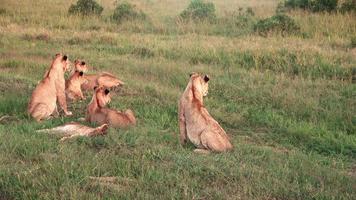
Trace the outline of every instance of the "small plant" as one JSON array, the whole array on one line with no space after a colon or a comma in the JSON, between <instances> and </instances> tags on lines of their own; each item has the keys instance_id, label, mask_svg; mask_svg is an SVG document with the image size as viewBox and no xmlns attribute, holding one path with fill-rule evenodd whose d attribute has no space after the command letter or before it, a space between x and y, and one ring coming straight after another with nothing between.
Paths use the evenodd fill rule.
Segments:
<instances>
[{"instance_id":1,"label":"small plant","mask_svg":"<svg viewBox=\"0 0 356 200\"><path fill-rule=\"evenodd\" d=\"M339 10L340 10L341 13L354 12L356 13L356 0L346 0L341 6Z\"/></svg>"},{"instance_id":2,"label":"small plant","mask_svg":"<svg viewBox=\"0 0 356 200\"><path fill-rule=\"evenodd\" d=\"M87 16L92 15L99 15L102 13L103 9L104 8L100 5L94 0L78 0L76 4L72 4L69 9L68 12L70 14Z\"/></svg>"},{"instance_id":3,"label":"small plant","mask_svg":"<svg viewBox=\"0 0 356 200\"><path fill-rule=\"evenodd\" d=\"M202 0L192 0L189 5L180 15L180 17L187 20L188 19L202 21L211 21L216 19L215 9L215 5L213 3L209 2L205 2Z\"/></svg>"},{"instance_id":4,"label":"small plant","mask_svg":"<svg viewBox=\"0 0 356 200\"><path fill-rule=\"evenodd\" d=\"M288 34L295 34L300 32L300 26L290 17L284 14L277 14L269 18L263 19L258 21L254 27L254 31L263 36L267 36L271 33L279 33L283 36L287 35Z\"/></svg>"},{"instance_id":5,"label":"small plant","mask_svg":"<svg viewBox=\"0 0 356 200\"><path fill-rule=\"evenodd\" d=\"M127 20L136 20L138 19L142 20L146 19L146 14L141 11L137 10L134 5L133 5L129 3L125 2L123 3L118 5L114 11L114 12L112 16L112 20L116 22L120 23Z\"/></svg>"}]
</instances>

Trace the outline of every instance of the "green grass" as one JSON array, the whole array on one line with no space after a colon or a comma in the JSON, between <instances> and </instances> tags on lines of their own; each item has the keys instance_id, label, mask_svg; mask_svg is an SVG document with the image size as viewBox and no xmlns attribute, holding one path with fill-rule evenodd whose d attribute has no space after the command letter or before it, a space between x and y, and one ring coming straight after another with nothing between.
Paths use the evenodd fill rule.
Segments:
<instances>
[{"instance_id":1,"label":"green grass","mask_svg":"<svg viewBox=\"0 0 356 200\"><path fill-rule=\"evenodd\" d=\"M130 1L147 14L151 22L129 21L123 22L119 25L109 21L116 5L112 1L106 0L97 1L105 8L101 17L80 17L67 15L68 8L74 1L23 1L4 0L0 7L0 117L4 116L0 122L0 199L249 199L354 199L356 195L356 119L355 84L351 82L356 61L355 50L350 43L356 32L356 20L354 15L337 13L310 13L302 11L291 11L286 14L296 20L301 27L301 34L282 37L276 33L262 38L251 29L257 20L273 16L278 0L256 1L215 1L217 20L213 22L181 22L176 18L188 5L189 1ZM138 120L137 126L129 129L110 129L106 137L78 138L60 144L58 136L35 133L38 129L54 127L83 117L89 99L69 105L74 117L60 117L37 124L26 115L26 108L32 91L50 64L53 55L59 51L68 54L71 60L83 59L94 69L90 72L111 71L127 84L114 95L109 107L123 110L129 108L134 111ZM193 145L180 146L178 138L177 102L186 85L191 71L209 74L211 78L209 94L205 99L205 106L231 137L234 149L231 153L200 155L193 152ZM257 15L245 17L238 14L239 7L251 7ZM116 177L115 181L106 184L89 178L102 176Z\"/></svg>"}]
</instances>

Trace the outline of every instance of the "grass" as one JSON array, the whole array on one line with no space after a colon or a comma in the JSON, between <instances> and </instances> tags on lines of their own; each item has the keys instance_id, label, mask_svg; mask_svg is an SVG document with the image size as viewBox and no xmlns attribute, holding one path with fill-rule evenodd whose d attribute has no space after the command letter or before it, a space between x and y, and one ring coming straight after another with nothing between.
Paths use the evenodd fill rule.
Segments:
<instances>
[{"instance_id":1,"label":"grass","mask_svg":"<svg viewBox=\"0 0 356 200\"><path fill-rule=\"evenodd\" d=\"M252 31L251 24L260 19L273 16L278 0L258 1L214 1L218 19L215 23L195 22L184 23L175 18L190 2L177 0L163 1L130 1L148 15L150 22L130 21L119 24L111 23L110 18L116 5L110 0L97 1L105 8L101 17L80 17L67 15L68 8L74 1L54 1L49 4L45 0L31 1L5 1L0 6L0 117L5 116L0 121L0 199L239 199L354 199L356 195L356 120L355 85L352 81L356 61L355 48L350 44L356 32L355 16L351 14L330 13L310 13L303 11L291 11L286 14L296 20L301 27L301 34L283 37L277 34L262 38ZM128 129L110 129L107 136L94 138L79 138L63 143L55 136L35 133L35 130L53 127L83 117L85 108L90 99L69 105L75 116L67 118L61 117L38 123L26 116L27 103L33 89L49 66L52 56L58 52L66 52L72 61L77 58L83 59L95 69L91 72L108 71L114 73L126 83L125 87L115 93L110 107L120 109L132 108L137 116L138 126ZM177 102L187 83L191 71L209 74L211 78L209 95L205 98L205 105L230 136L235 148L231 153L200 155L193 153L193 145L181 146L178 141ZM251 7L256 15L241 26L233 18L240 7L245 9ZM113 181L97 181L89 177L114 177Z\"/></svg>"}]
</instances>

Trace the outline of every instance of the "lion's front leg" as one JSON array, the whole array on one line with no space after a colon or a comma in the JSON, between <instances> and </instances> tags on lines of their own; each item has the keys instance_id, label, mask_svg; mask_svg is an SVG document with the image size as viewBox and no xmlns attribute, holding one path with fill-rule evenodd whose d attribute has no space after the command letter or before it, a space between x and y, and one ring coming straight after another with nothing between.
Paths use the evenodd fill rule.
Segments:
<instances>
[{"instance_id":1,"label":"lion's front leg","mask_svg":"<svg viewBox=\"0 0 356 200\"><path fill-rule=\"evenodd\" d=\"M66 116L67 115L72 115L72 112L68 111L67 109L67 105L65 91L64 87L65 89L65 84L58 81L56 84L56 93L60 107L62 108Z\"/></svg>"}]
</instances>

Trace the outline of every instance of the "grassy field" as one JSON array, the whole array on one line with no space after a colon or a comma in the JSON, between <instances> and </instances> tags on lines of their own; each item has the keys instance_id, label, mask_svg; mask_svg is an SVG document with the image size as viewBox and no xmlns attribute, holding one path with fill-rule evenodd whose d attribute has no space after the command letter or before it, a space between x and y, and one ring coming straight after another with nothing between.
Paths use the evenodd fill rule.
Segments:
<instances>
[{"instance_id":1,"label":"grassy field","mask_svg":"<svg viewBox=\"0 0 356 200\"><path fill-rule=\"evenodd\" d=\"M108 20L115 7L113 0L97 0L105 8L101 17L88 17L68 16L67 11L73 0L0 0L0 126L0 199L356 199L356 85L352 81L352 71L356 71L356 49L351 46L351 38L356 36L356 16L352 14L326 13L310 13L303 11L291 11L287 13L300 24L302 34L283 37L277 34L261 38L248 27L234 26L230 20L239 8L251 7L255 14L255 20L272 16L278 4L278 0L214 0L220 22L214 23L183 23L175 18L190 2L186 0L130 0L150 17L146 22L133 21L116 24ZM53 127L83 117L89 97L84 101L69 105L75 116L68 118L61 117L40 123L35 122L27 116L26 109L30 94L49 66L53 55L58 52L66 53L72 61L79 57L95 68L90 72L108 71L115 74L126 83L125 87L115 93L110 107L120 109L133 108L138 119L138 126L128 129L110 129L108 136L92 138L78 138L61 144L58 137L36 133L35 130ZM211 78L209 94L205 100L206 107L231 137L234 149L231 153L200 155L192 152L194 148L191 144L183 147L178 142L177 102L187 83L191 71L209 74ZM112 181L93 180L89 177L115 177Z\"/></svg>"}]
</instances>

